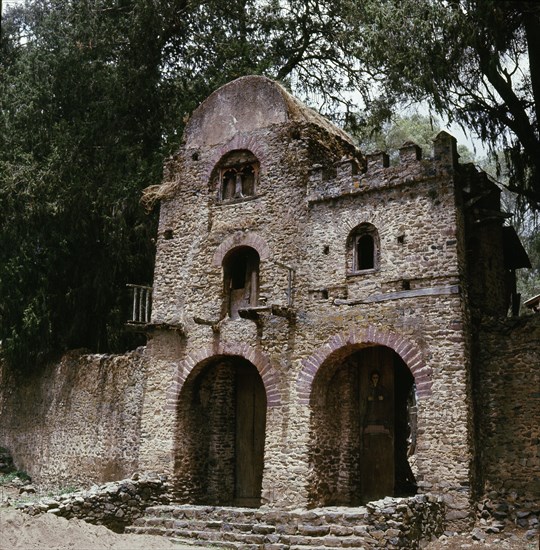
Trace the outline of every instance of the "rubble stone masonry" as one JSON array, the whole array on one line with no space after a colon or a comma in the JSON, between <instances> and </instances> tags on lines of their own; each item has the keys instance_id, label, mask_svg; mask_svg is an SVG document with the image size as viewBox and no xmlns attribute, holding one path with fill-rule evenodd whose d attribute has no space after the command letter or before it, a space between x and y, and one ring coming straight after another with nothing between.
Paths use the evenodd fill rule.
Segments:
<instances>
[{"instance_id":1,"label":"rubble stone masonry","mask_svg":"<svg viewBox=\"0 0 540 550\"><path fill-rule=\"evenodd\" d=\"M507 311L501 227L482 217L498 207L498 189L470 166L458 165L455 139L443 132L435 139L433 152L422 152L415 144L404 144L398 164L390 167L383 152L364 157L347 135L290 96L281 86L263 77L244 77L219 89L195 111L187 126L182 148L166 165L164 184L151 192L161 200L151 322L145 328L149 337L147 347L122 357L85 356L64 360L33 381L2 389L0 443L11 450L17 465L46 482L57 478L96 482L125 477L134 470L170 475L177 503L225 506L240 505L286 510L364 504L372 478L388 485L378 497L397 496L399 480L412 492L437 494L443 501L447 520L458 527L474 518L473 500L487 488L538 494L538 445L538 344L531 345L531 321L494 321L478 329L479 310L503 318ZM384 454L387 466L369 460ZM371 386L375 372L382 387Z\"/></svg>"}]
</instances>

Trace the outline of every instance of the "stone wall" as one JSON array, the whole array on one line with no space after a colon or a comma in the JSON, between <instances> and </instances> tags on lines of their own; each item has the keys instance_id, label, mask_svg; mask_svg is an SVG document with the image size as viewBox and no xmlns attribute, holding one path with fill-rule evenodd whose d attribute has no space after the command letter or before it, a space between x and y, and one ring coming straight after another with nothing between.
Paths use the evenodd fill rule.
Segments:
<instances>
[{"instance_id":1,"label":"stone wall","mask_svg":"<svg viewBox=\"0 0 540 550\"><path fill-rule=\"evenodd\" d=\"M27 470L39 483L81 483L121 478L138 469L171 475L180 502L219 504L235 500L233 482L237 450L232 422L235 376L219 365L244 365L254 373L264 388L266 406L262 482L256 501L279 510L312 507L334 502L350 505L362 504L360 420L368 375L378 362L348 364L357 355L369 349L396 357L392 372L406 370L408 386L414 381L417 401L414 465L418 492L442 495L448 520L460 527L474 519L471 498L491 488L528 495L538 490L538 429L531 421L538 416L538 357L536 321L507 321L483 326L471 349L471 304L504 314L504 264L498 243L487 246L491 234L479 232L482 260L475 269L470 245L479 212L467 208L483 195L475 168L458 166L455 139L443 132L435 140L432 158L424 159L415 144L402 147L399 165L389 167L382 154L364 158L346 135L300 104L275 83L258 76L231 82L202 105L190 119L182 149L169 161L162 189L151 321L147 348L125 356L70 356L29 379L16 380L4 371L0 427L0 444L10 449L19 468ZM260 261L257 276L251 274L249 296L240 316L226 315L231 282L225 275L228 255L249 247ZM258 178L252 194L224 199L220 190L221 163L233 158L257 159ZM350 236L367 225L372 233L378 256L370 269L355 269ZM498 193L487 204L497 210Z\"/></svg>"},{"instance_id":2,"label":"stone wall","mask_svg":"<svg viewBox=\"0 0 540 550\"><path fill-rule=\"evenodd\" d=\"M96 525L104 525L116 532L124 532L126 526L133 524L138 518L142 517L146 507L167 504L171 501L169 492L171 488L166 479L156 475L150 476L140 476L136 473L132 478L100 485L96 485L87 490L43 498L33 502L18 504L17 508L31 515L50 513L67 519L78 518Z\"/></svg>"},{"instance_id":3,"label":"stone wall","mask_svg":"<svg viewBox=\"0 0 540 550\"><path fill-rule=\"evenodd\" d=\"M140 350L122 356L86 355L75 352L66 355L57 363L49 365L38 373L17 376L3 365L1 373L0 410L0 443L11 452L17 468L28 473L36 484L57 487L76 486L125 478L137 470L141 432L140 426L145 380L145 370Z\"/></svg>"},{"instance_id":4,"label":"stone wall","mask_svg":"<svg viewBox=\"0 0 540 550\"><path fill-rule=\"evenodd\" d=\"M475 390L478 407L478 458L481 474L480 493L490 498L492 510L503 504L497 513L515 518L517 513L529 509L540 513L539 501L540 489L540 380L540 314L522 317L496 320L488 318L482 322L476 342L478 363L475 372Z\"/></svg>"},{"instance_id":5,"label":"stone wall","mask_svg":"<svg viewBox=\"0 0 540 550\"><path fill-rule=\"evenodd\" d=\"M312 449L316 431L312 393L317 374L366 347L390 348L400 357L415 379L418 399L418 438L416 462L419 491L444 493L450 519L467 521L470 516L473 449L464 230L459 208L460 188L454 138L443 133L437 139L432 157L423 161L416 145L403 148L399 165L390 167L376 161L367 163L344 133L303 113L288 112L277 84L249 77L229 84L195 112L187 129L184 146L168 165L160 216L154 286L152 323L155 328L147 349L148 385L143 414L142 465L174 474L184 437L194 429L182 427L177 410L185 407L183 388L197 380L202 364L214 357L244 358L257 368L265 388L268 402L261 502L287 508L309 505L310 480L318 467ZM257 251L260 261L257 303L247 317L234 319L223 315L226 292L223 263L228 251L247 246ZM255 196L220 201L218 174L221 160L234 151L250 151L261 164ZM350 273L350 233L361 224L371 224L377 231L378 259L375 269ZM344 459L349 472L330 471L332 478L354 478L353 465L359 462L352 449ZM281 123L266 123L266 109L270 118L282 111ZM271 104L257 96L262 86L273 99ZM253 115L245 128L239 122L249 111ZM288 295L288 276L292 275L293 295ZM196 472L181 472L184 478Z\"/></svg>"}]
</instances>

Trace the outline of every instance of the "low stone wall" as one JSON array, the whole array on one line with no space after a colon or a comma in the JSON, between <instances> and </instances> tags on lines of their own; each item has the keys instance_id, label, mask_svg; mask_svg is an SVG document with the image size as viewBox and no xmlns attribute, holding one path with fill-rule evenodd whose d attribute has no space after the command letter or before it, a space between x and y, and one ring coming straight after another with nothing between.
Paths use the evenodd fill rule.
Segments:
<instances>
[{"instance_id":1,"label":"low stone wall","mask_svg":"<svg viewBox=\"0 0 540 550\"><path fill-rule=\"evenodd\" d=\"M203 545L214 544L227 548L278 550L312 548L396 548L417 549L424 542L441 535L444 529L444 505L441 498L428 495L419 495L408 498L386 498L358 508L331 507L308 510L280 511L275 510L178 505L148 507L144 516L127 529L128 533L161 535L187 543Z\"/></svg>"},{"instance_id":2,"label":"low stone wall","mask_svg":"<svg viewBox=\"0 0 540 550\"><path fill-rule=\"evenodd\" d=\"M11 452L16 469L27 472L37 486L52 488L81 487L126 478L139 469L140 424L146 380L142 349L122 355L89 355L76 351L68 353L57 363L49 364L38 372L19 376L0 362L0 444Z\"/></svg>"},{"instance_id":3,"label":"low stone wall","mask_svg":"<svg viewBox=\"0 0 540 550\"><path fill-rule=\"evenodd\" d=\"M153 476L145 476L139 477L135 475L132 479L109 483L99 486L94 486L89 490L60 495L55 497L43 498L35 502L20 504L16 507L31 515L37 515L43 513L49 513L69 519L78 518L93 524L104 525L116 532L124 532L126 526L131 524L138 518L142 516L147 507L170 502L169 492L171 488L165 477Z\"/></svg>"}]
</instances>

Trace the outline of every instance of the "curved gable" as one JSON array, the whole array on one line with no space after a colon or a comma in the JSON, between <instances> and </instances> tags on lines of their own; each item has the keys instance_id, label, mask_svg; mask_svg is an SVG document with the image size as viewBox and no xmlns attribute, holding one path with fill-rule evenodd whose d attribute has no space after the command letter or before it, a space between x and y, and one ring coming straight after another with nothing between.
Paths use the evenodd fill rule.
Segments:
<instances>
[{"instance_id":1,"label":"curved gable","mask_svg":"<svg viewBox=\"0 0 540 550\"><path fill-rule=\"evenodd\" d=\"M195 110L186 127L184 134L186 148L209 147L229 141L240 132L245 133L294 120L310 122L315 123L352 144L351 137L289 94L281 85L265 77L259 76L246 76L235 80L223 86L212 94Z\"/></svg>"}]
</instances>

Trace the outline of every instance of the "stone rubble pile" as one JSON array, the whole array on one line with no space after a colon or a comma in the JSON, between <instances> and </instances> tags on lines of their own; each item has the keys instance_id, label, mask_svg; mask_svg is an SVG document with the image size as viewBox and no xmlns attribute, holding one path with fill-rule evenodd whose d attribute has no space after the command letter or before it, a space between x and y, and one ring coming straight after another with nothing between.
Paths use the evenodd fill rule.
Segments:
<instances>
[{"instance_id":1,"label":"stone rubble pile","mask_svg":"<svg viewBox=\"0 0 540 550\"><path fill-rule=\"evenodd\" d=\"M502 493L496 491L492 491L477 503L477 523L482 530L486 533L498 533L502 532L507 524L513 524L523 529L527 529L526 537L531 539L538 534L540 513L540 501L524 500L519 498L517 492Z\"/></svg>"},{"instance_id":2,"label":"stone rubble pile","mask_svg":"<svg viewBox=\"0 0 540 550\"><path fill-rule=\"evenodd\" d=\"M38 501L18 504L17 508L31 515L37 515L43 513L48 513L63 517L67 519L78 518L96 525L104 525L114 531L120 533L124 532L126 526L131 524L138 518L142 516L146 507L169 503L171 487L165 476L149 475L139 476L135 473L133 478L114 482L110 482L99 486L96 485L87 490L51 497L40 498Z\"/></svg>"}]
</instances>

